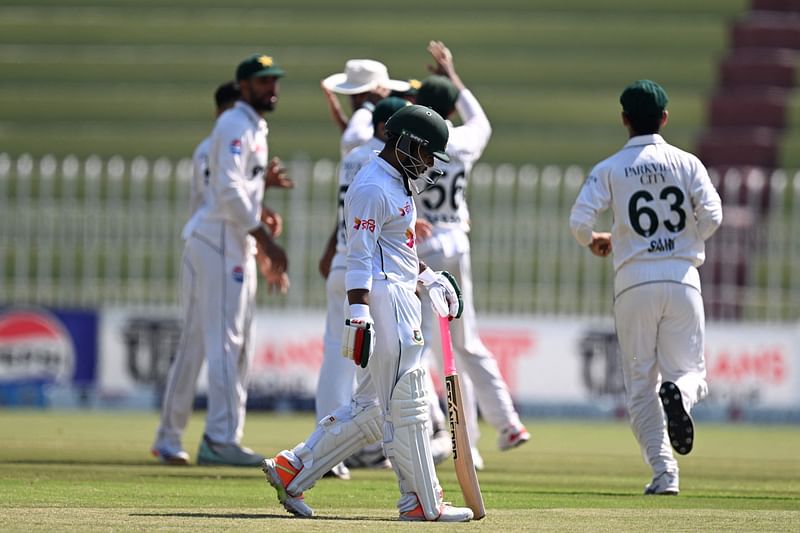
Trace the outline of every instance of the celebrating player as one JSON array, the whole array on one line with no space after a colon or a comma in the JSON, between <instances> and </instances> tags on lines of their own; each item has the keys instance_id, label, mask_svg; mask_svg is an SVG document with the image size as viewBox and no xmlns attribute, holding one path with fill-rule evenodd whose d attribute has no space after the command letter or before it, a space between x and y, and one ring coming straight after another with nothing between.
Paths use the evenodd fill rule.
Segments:
<instances>
[{"instance_id":1,"label":"celebrating player","mask_svg":"<svg viewBox=\"0 0 800 533\"><path fill-rule=\"evenodd\" d=\"M430 107L446 118L457 110L464 124L456 127L448 120L450 134L447 149L450 161L442 166L444 174L436 184L424 191L416 198L421 220L429 222L430 230L419 238L418 251L421 259L432 268L452 272L464 293L464 312L462 320L451 325L454 352L460 369L470 442L477 443L479 438L476 401L484 417L499 432L498 444L499 450L507 450L529 441L530 435L521 422L495 358L478 337L477 322L472 297L472 288L469 231L470 221L465 196L465 191L473 164L480 157L490 138L491 126L479 102L465 86L456 72L450 50L441 41L432 41L427 48L437 64L429 69L436 73L424 80L417 94L418 104ZM426 339L426 352L436 352L440 361L437 320L432 314L429 306L423 305L423 333ZM473 459L477 469L483 468L483 461L477 449L473 445Z\"/></svg>"},{"instance_id":2,"label":"celebrating player","mask_svg":"<svg viewBox=\"0 0 800 533\"><path fill-rule=\"evenodd\" d=\"M411 85L405 81L389 79L388 68L382 63L369 59L351 59L346 62L344 72L332 74L321 81L321 87L326 98L332 118L342 132L340 148L342 159L353 149L363 144L373 137L372 112L377 102L386 97L393 91L402 93L411 89ZM336 94L348 95L353 115L348 119L341 108Z\"/></svg>"},{"instance_id":3,"label":"celebrating player","mask_svg":"<svg viewBox=\"0 0 800 533\"><path fill-rule=\"evenodd\" d=\"M639 80L626 87L621 95L622 119L630 138L623 149L594 166L571 211L570 226L576 239L598 256L613 254L615 272L614 291L614 309L617 333L621 350L628 411L633 432L653 473L653 480L645 487L645 494L679 494L679 472L670 445L681 455L692 451L695 435L690 410L708 394L704 356L704 312L698 268L705 260L704 241L713 234L722 222L721 200L698 157L669 145L658 133L668 120L666 93L656 82ZM614 219L611 233L593 232L597 216L609 207L613 209Z\"/></svg>"},{"instance_id":4,"label":"celebrating player","mask_svg":"<svg viewBox=\"0 0 800 533\"><path fill-rule=\"evenodd\" d=\"M422 364L421 303L415 292L419 282L426 287L440 316L460 317L462 304L457 284L447 275L431 270L418 260L415 244L416 211L411 194L421 180L427 181L435 158L446 162L447 126L440 116L428 108L412 105L400 109L386 123L387 141L379 156L362 168L348 189L344 210L347 232L347 250L345 283L350 314L344 325L342 353L358 365L357 388L350 403L342 406L321 420L316 430L303 442L264 461L263 467L268 481L277 491L279 500L287 511L300 516L312 516L314 511L304 502L303 493L334 465L358 450L383 438L384 449L397 475L401 496L398 503L401 521L469 521L473 515L470 509L454 507L444 502L430 451L428 404Z\"/></svg>"},{"instance_id":5,"label":"celebrating player","mask_svg":"<svg viewBox=\"0 0 800 533\"><path fill-rule=\"evenodd\" d=\"M279 164L268 165L267 126L262 114L275 108L278 97L278 80L284 73L268 55L253 55L239 64L236 73L241 95L233 107L219 115L209 142L208 179L201 204L184 229L186 240L182 263L182 293L183 327L179 349L170 369L160 424L153 451L164 463L187 464L189 458L181 444L181 436L191 410L195 383L204 355L208 366L208 408L205 431L198 453L198 463L248 466L262 463L263 457L240 444L244 428L247 372L252 348L251 330L256 288L256 249L264 254L269 284L283 291L288 285L286 254L273 240L272 231L264 222L265 212L262 208L266 172L278 180L282 172Z\"/></svg>"}]
</instances>

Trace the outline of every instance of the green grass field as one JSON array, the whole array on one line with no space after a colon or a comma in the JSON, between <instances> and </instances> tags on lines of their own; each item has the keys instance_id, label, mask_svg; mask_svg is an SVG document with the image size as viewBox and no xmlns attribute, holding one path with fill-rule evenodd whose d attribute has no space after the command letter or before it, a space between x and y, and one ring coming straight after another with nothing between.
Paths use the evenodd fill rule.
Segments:
<instances>
[{"instance_id":1,"label":"green grass field","mask_svg":"<svg viewBox=\"0 0 800 533\"><path fill-rule=\"evenodd\" d=\"M276 531L287 532L332 531L404 531L417 526L395 522L396 482L391 471L356 471L351 482L324 479L305 496L319 517L311 520L294 519L284 512L258 469L160 466L147 454L158 419L155 413L112 413L7 411L0 411L0 527L4 531ZM489 531L800 531L800 427L700 424L695 452L681 460L681 495L677 497L645 497L640 493L649 476L626 423L527 420L534 439L524 447L503 454L494 449L494 432L486 426L480 446L488 467L479 474L487 509L487 519L472 524L428 527ZM248 418L245 444L265 453L275 452L304 438L312 426L312 416L253 413ZM462 503L451 461L437 468L448 499ZM203 426L202 415L193 418L185 442L193 456Z\"/></svg>"}]
</instances>

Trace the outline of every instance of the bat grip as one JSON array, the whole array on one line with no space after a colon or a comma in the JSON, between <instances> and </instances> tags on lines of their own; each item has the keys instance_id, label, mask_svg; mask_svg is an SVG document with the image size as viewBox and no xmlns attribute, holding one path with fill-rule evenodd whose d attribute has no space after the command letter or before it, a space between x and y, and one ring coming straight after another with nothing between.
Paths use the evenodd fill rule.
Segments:
<instances>
[{"instance_id":1,"label":"bat grip","mask_svg":"<svg viewBox=\"0 0 800 533\"><path fill-rule=\"evenodd\" d=\"M443 370L445 376L455 375L456 371L453 353L451 336L448 317L439 317L439 326L441 339L442 349Z\"/></svg>"}]
</instances>

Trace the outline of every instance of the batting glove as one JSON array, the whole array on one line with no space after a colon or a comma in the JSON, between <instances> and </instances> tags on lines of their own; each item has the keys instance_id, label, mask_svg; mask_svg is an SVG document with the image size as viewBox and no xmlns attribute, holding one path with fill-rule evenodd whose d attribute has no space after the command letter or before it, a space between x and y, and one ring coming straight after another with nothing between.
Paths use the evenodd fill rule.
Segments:
<instances>
[{"instance_id":1,"label":"batting glove","mask_svg":"<svg viewBox=\"0 0 800 533\"><path fill-rule=\"evenodd\" d=\"M360 304L350 304L350 318L346 319L343 333L342 344L342 356L352 360L357 365L365 369L374 350L375 341L374 334L374 323L371 317L368 305Z\"/></svg>"},{"instance_id":2,"label":"batting glove","mask_svg":"<svg viewBox=\"0 0 800 533\"><path fill-rule=\"evenodd\" d=\"M437 314L442 317L456 318L460 318L463 311L463 302L461 290L455 278L448 271L442 271L434 272L431 268L427 268L419 274L419 281L427 288L431 301L432 307Z\"/></svg>"}]
</instances>

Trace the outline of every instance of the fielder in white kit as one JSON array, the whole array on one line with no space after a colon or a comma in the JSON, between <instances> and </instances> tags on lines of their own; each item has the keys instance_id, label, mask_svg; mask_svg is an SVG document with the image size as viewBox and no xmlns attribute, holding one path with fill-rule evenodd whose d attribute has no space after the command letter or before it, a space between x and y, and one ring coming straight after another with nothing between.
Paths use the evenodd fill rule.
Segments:
<instances>
[{"instance_id":1,"label":"fielder in white kit","mask_svg":"<svg viewBox=\"0 0 800 533\"><path fill-rule=\"evenodd\" d=\"M680 454L688 454L694 445L695 433L690 409L708 394L704 356L704 312L698 268L705 260L705 242L722 223L721 200L700 160L695 156L670 145L658 134L667 121L667 95L658 84L649 80L640 80L628 86L621 95L622 120L631 137L623 149L593 168L571 210L570 225L576 240L600 257L613 253L615 273L614 288L614 314L622 358L624 379L630 422L645 459L653 471L653 479L645 488L645 494L679 494L679 469L671 448ZM614 219L611 233L593 232L597 216L609 207L613 209Z\"/></svg>"},{"instance_id":2,"label":"fielder in white kit","mask_svg":"<svg viewBox=\"0 0 800 533\"><path fill-rule=\"evenodd\" d=\"M184 230L186 241L182 260L181 289L183 328L179 347L170 369L161 420L153 450L162 461L172 464L187 464L189 455L182 449L181 436L191 411L195 382L204 357L208 366L208 406L205 431L198 453L198 464L260 465L262 456L240 445L244 427L247 371L252 351L251 333L257 280L255 256L258 248L269 261L268 283L281 289L286 289L286 256L282 248L272 240L272 231L264 224L262 204L268 156L266 137L268 128L261 114L273 109L277 101L278 78L284 74L268 55L254 55L241 62L236 71L242 94L234 106L219 117L210 138L207 181L200 204Z\"/></svg>"},{"instance_id":3,"label":"fielder in white kit","mask_svg":"<svg viewBox=\"0 0 800 533\"><path fill-rule=\"evenodd\" d=\"M421 219L431 223L430 235L420 235L418 249L419 257L432 268L452 272L461 287L464 297L464 312L461 320L451 324L453 348L461 378L468 432L473 448L473 459L477 469L483 468L483 461L476 447L479 437L477 405L485 418L498 432L498 448L507 451L528 441L531 436L521 422L495 358L480 339L472 296L472 281L469 233L470 216L465 198L465 192L472 167L482 154L491 136L491 125L480 103L462 81L456 72L450 50L441 41L431 41L428 49L436 63L432 70L437 74L424 79L417 95L417 103L430 107L446 118L457 110L463 124L457 127L447 120L450 135L446 151L451 160L440 167L445 173L437 183L415 198ZM428 305L423 305L423 334L426 339L426 358L441 361L441 344L437 320Z\"/></svg>"},{"instance_id":4,"label":"fielder in white kit","mask_svg":"<svg viewBox=\"0 0 800 533\"><path fill-rule=\"evenodd\" d=\"M383 438L384 449L397 475L401 495L397 505L402 521L468 521L473 517L471 509L454 507L444 502L431 455L428 428L429 421L427 397L422 363L421 304L415 293L419 282L426 287L440 316L459 317L462 304L457 286L446 274L432 271L417 259L415 243L416 211L410 190L433 168L434 158L446 161L447 127L442 118L430 109L413 105L398 110L387 122L388 139L381 153L361 170L349 188L345 200L345 219L347 223L347 270L345 280L349 305L349 319L344 323L343 355L358 364L358 386L351 401L323 418L307 440L264 461L263 470L286 510L298 516L312 516L314 511L304 502L303 493L334 465L358 450Z\"/></svg>"}]
</instances>

